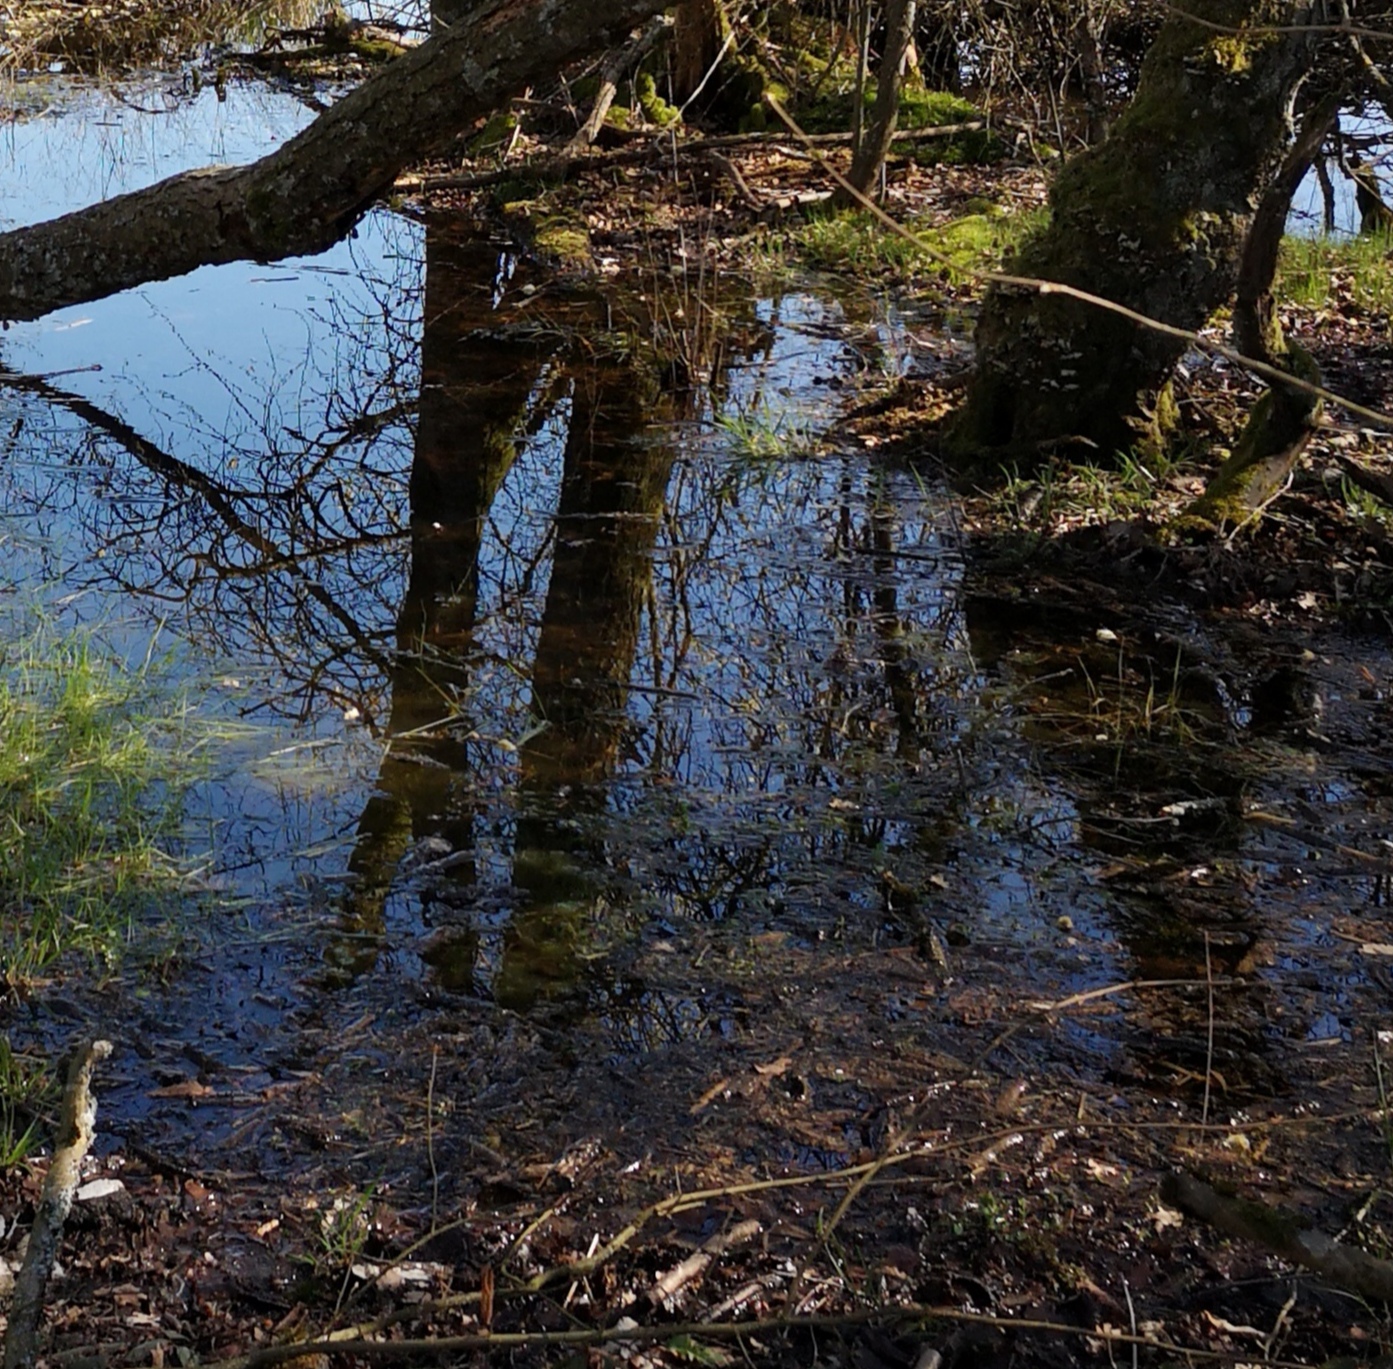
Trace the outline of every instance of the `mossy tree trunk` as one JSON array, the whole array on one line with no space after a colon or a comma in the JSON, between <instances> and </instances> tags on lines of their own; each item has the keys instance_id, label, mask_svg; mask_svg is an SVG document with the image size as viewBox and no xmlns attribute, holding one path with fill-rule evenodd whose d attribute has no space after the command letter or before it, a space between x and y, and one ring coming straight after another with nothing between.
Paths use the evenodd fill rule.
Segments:
<instances>
[{"instance_id":1,"label":"mossy tree trunk","mask_svg":"<svg viewBox=\"0 0 1393 1369\"><path fill-rule=\"evenodd\" d=\"M1301 29L1312 7L1290 0L1212 0L1204 26L1180 17L1168 20L1145 60L1136 96L1105 142L1066 165L1051 192L1051 223L1019 255L1011 269L1017 274L1067 283L1179 327L1196 329L1233 293L1241 251L1259 201L1286 152L1291 100L1319 38ZM1072 447L1104 455L1161 440L1166 417L1165 385L1184 344L1067 297L1001 286L989 291L977 330L978 364L965 404L949 435L949 449L964 462L1033 465Z\"/></svg>"},{"instance_id":2,"label":"mossy tree trunk","mask_svg":"<svg viewBox=\"0 0 1393 1369\"><path fill-rule=\"evenodd\" d=\"M1287 370L1302 379L1318 384L1322 377L1312 356L1285 338L1272 292L1284 230L1293 197L1310 169L1339 113L1340 98L1331 95L1310 111L1282 167L1261 202L1240 259L1234 304L1233 341L1244 355ZM1281 489L1310 439L1321 406L1311 392L1277 384L1257 403L1233 452L1189 511L1192 516L1220 525L1246 523Z\"/></svg>"}]
</instances>

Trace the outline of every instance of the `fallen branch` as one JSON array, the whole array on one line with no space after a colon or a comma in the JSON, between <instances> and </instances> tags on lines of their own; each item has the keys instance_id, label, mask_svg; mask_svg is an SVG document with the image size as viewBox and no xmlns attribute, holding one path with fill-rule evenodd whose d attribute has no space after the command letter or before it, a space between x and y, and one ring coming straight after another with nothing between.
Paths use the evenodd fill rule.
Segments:
<instances>
[{"instance_id":1,"label":"fallen branch","mask_svg":"<svg viewBox=\"0 0 1393 1369\"><path fill-rule=\"evenodd\" d=\"M717 1257L757 1236L763 1229L758 1221L751 1219L739 1223L728 1231L716 1232L700 1249L660 1276L648 1290L647 1297L655 1305L670 1304L680 1290L695 1279L700 1277Z\"/></svg>"},{"instance_id":2,"label":"fallen branch","mask_svg":"<svg viewBox=\"0 0 1393 1369\"><path fill-rule=\"evenodd\" d=\"M42 1187L23 1263L16 1280L4 1345L4 1369L32 1369L38 1354L37 1333L46 1287L54 1265L63 1228L81 1178L81 1164L95 1137L96 1101L90 1089L95 1064L111 1055L111 1042L95 1039L79 1049L71 1064L61 1106L57 1145Z\"/></svg>"},{"instance_id":3,"label":"fallen branch","mask_svg":"<svg viewBox=\"0 0 1393 1369\"><path fill-rule=\"evenodd\" d=\"M663 14L654 18L640 37L607 59L601 69L599 87L590 114L567 146L566 153L571 156L579 153L594 143L617 93L618 83L626 71L638 64L672 28L672 22Z\"/></svg>"},{"instance_id":4,"label":"fallen branch","mask_svg":"<svg viewBox=\"0 0 1393 1369\"><path fill-rule=\"evenodd\" d=\"M264 1369L309 1355L334 1354L373 1360L420 1360L472 1351L601 1345L634 1346L685 1338L739 1339L782 1332L814 1331L851 1327L872 1322L917 1323L932 1321L986 1326L1013 1333L1030 1332L1090 1339L1110 1346L1148 1347L1181 1361L1230 1362L1239 1357L1235 1351L1197 1348L1147 1335L1038 1319L1014 1318L966 1312L956 1307L906 1303L830 1315L773 1317L734 1322L692 1322L576 1329L563 1331L479 1333L406 1340L370 1341L335 1338L265 1347L237 1357L208 1364L204 1369ZM1263 1369L1310 1369L1297 1361L1265 1359Z\"/></svg>"},{"instance_id":5,"label":"fallen branch","mask_svg":"<svg viewBox=\"0 0 1393 1369\"><path fill-rule=\"evenodd\" d=\"M662 7L662 0L485 0L458 22L383 67L275 152L245 167L212 167L173 176L149 188L124 194L50 221L0 234L0 319L23 320L207 265L319 253L344 238L408 163L425 157L529 84L646 20Z\"/></svg>"},{"instance_id":6,"label":"fallen branch","mask_svg":"<svg viewBox=\"0 0 1393 1369\"><path fill-rule=\"evenodd\" d=\"M520 172L540 180L555 181L593 170L671 160L674 151L671 134L640 147L575 156L570 153L534 161L523 168L515 166L482 172L400 176L393 184L394 191L428 193L440 190L469 190L482 188L517 178ZM786 132L778 131L721 135L676 143L678 154L695 156L732 149L784 144L790 141ZM896 132L893 142L914 144L989 128L987 120L976 120ZM848 132L802 135L812 147L850 146L852 135Z\"/></svg>"},{"instance_id":7,"label":"fallen branch","mask_svg":"<svg viewBox=\"0 0 1393 1369\"><path fill-rule=\"evenodd\" d=\"M1285 1260L1315 1272L1331 1284L1364 1298L1393 1301L1393 1263L1342 1244L1320 1231L1303 1228L1296 1214L1249 1199L1224 1196L1207 1184L1179 1170L1164 1177L1160 1192L1164 1202L1208 1223L1224 1234L1256 1243Z\"/></svg>"}]
</instances>

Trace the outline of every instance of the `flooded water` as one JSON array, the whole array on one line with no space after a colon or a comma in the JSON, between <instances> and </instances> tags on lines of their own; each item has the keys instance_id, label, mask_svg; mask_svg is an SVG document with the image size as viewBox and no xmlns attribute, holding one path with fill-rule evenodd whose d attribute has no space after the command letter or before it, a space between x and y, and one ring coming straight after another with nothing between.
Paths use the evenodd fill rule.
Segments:
<instances>
[{"instance_id":1,"label":"flooded water","mask_svg":"<svg viewBox=\"0 0 1393 1369\"><path fill-rule=\"evenodd\" d=\"M194 916L187 997L167 986L139 1001L131 1037L265 1085L304 1021L468 1000L559 1027L588 1022L608 1051L631 1055L734 1026L701 1000L703 928L800 947L901 944L930 966L940 942L991 948L1055 995L1131 979L1245 972L1271 985L1268 1008L1237 1007L1224 1049L1258 1060L1275 1048L1263 1015L1302 1014L1298 1040L1348 1033L1347 975L1302 998L1283 986L1325 964L1330 908L1380 898L1388 786L1298 734L1261 728L1262 698L1231 697L1213 673L1216 658L1257 679L1281 666L1259 642L1241 659L1193 620L1138 639L1099 597L1040 611L972 578L948 500L929 479L818 435L865 378L898 375L913 347L893 306L802 281L777 288L663 273L643 286L563 281L457 221L414 222L382 210L323 258L211 269L8 330L2 343L6 385L0 577L13 598L90 625L134 659L161 653L198 712L228 735L190 813L189 842L212 849L213 910ZM235 86L224 104L208 91L147 112L91 94L63 95L51 114L12 127L5 149L9 223L30 222L194 164L253 157L311 117L292 98ZM1146 1008L1077 1033L1076 1050L1101 1073L1156 1054ZM1362 694L1355 651L1313 667L1339 718L1374 718L1383 684ZM111 1096L117 1117L150 1107L135 1048ZM657 993L637 965L655 947L693 967ZM229 1119L165 1117L181 1138L227 1133ZM1192 1060L1195 1044L1170 1020L1160 1055Z\"/></svg>"}]
</instances>

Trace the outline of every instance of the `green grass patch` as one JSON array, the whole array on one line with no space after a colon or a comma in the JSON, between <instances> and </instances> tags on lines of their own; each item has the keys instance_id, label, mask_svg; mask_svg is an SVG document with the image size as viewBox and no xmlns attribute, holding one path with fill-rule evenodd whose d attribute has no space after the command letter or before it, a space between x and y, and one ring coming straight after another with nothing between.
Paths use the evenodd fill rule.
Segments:
<instances>
[{"instance_id":1,"label":"green grass patch","mask_svg":"<svg viewBox=\"0 0 1393 1369\"><path fill-rule=\"evenodd\" d=\"M908 275L923 268L930 260L919 246L888 230L865 210L813 211L805 222L792 228L782 243L785 256L817 270L859 276Z\"/></svg>"},{"instance_id":2,"label":"green grass patch","mask_svg":"<svg viewBox=\"0 0 1393 1369\"><path fill-rule=\"evenodd\" d=\"M1388 238L1382 235L1345 238L1288 236L1282 243L1276 288L1280 297L1314 309L1350 302L1365 310L1393 312L1393 255Z\"/></svg>"},{"instance_id":3,"label":"green grass patch","mask_svg":"<svg viewBox=\"0 0 1393 1369\"><path fill-rule=\"evenodd\" d=\"M0 1036L0 1172L6 1172L24 1160L36 1142L37 1117L55 1098L56 1091L52 1077L44 1063L13 1051L8 1036Z\"/></svg>"},{"instance_id":4,"label":"green grass patch","mask_svg":"<svg viewBox=\"0 0 1393 1369\"><path fill-rule=\"evenodd\" d=\"M994 204L973 205L975 211L934 228L920 228L916 231L926 244L952 263L947 268L954 283L965 281L971 273L998 269L1008 257L1015 253L1026 239L1043 228L1048 220L1048 212L1044 208L1010 215Z\"/></svg>"},{"instance_id":5,"label":"green grass patch","mask_svg":"<svg viewBox=\"0 0 1393 1369\"><path fill-rule=\"evenodd\" d=\"M138 925L151 925L182 888L181 870L168 850L179 836L186 790L202 771L182 701L156 665L127 666L87 633L63 635L43 624L0 648L0 961L8 984L21 983L61 955L76 951L111 960Z\"/></svg>"},{"instance_id":6,"label":"green grass patch","mask_svg":"<svg viewBox=\"0 0 1393 1369\"><path fill-rule=\"evenodd\" d=\"M903 130L923 129L967 122L983 118L982 113L967 100L946 92L929 90L907 83L901 94L897 126ZM982 164L999 160L1005 153L1004 145L988 130L957 134L916 146L915 158L925 164ZM843 132L851 130L854 101L854 87L844 84L799 104L794 114L801 126L810 133ZM875 89L873 76L863 94L867 115L874 104Z\"/></svg>"},{"instance_id":7,"label":"green grass patch","mask_svg":"<svg viewBox=\"0 0 1393 1369\"><path fill-rule=\"evenodd\" d=\"M1045 210L1009 215L996 206L983 204L982 210L934 227L912 222L906 226L921 240L918 244L886 229L877 219L863 210L830 210L815 213L780 240L776 248L785 263L795 261L813 269L862 277L908 277L918 274L947 272L952 283L964 283L972 272L996 269L1045 220Z\"/></svg>"}]
</instances>

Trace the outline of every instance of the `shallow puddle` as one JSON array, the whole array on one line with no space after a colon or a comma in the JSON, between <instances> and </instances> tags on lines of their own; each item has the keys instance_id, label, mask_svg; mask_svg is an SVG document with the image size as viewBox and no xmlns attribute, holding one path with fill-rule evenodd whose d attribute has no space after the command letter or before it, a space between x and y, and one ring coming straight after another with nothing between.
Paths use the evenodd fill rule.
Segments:
<instances>
[{"instance_id":1,"label":"shallow puddle","mask_svg":"<svg viewBox=\"0 0 1393 1369\"><path fill-rule=\"evenodd\" d=\"M195 1071L249 1099L317 1067L301 1035L357 1042L368 1026L468 1004L587 1037L618 1058L751 1030L739 1001L709 996L703 958L739 949L904 948L911 978L951 987L958 951L986 975L994 958L1048 999L1129 979L1254 979L1221 1003L1218 1049L1235 1087L1278 1076L1282 1049L1343 1032L1366 968L1332 951L1329 915L1382 897L1388 790L1358 758L1376 729L1388 661L1372 659L1366 698L1352 648L1303 668L1329 699L1319 727L1260 689L1280 664L1197 623L1144 633L1101 594L1015 601L964 565L950 501L921 476L821 434L857 386L901 371L912 348L893 307L803 282L776 289L663 272L643 287L557 277L504 243L378 211L347 244L317 260L212 268L6 332L1 573L16 600L89 625L133 659L155 652L222 740L189 820L188 844L214 850L209 902L165 972L100 1000L42 1000L30 1025L46 1045L108 1011L128 1038L110 1101L118 1124L153 1110L176 1145L243 1135L233 1107L190 1112L187 1095L150 1096ZM191 164L251 156L310 117L290 99L242 90L149 116L84 100L12 133L8 214L27 222ZM1202 1017L1144 997L1064 1032L1076 1068L1185 1086L1206 1056ZM850 984L886 1023L918 1021L922 994ZM362 1046L365 1091L392 1067L390 1036ZM40 174L61 143L79 170L65 184Z\"/></svg>"}]
</instances>

